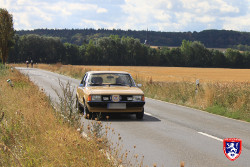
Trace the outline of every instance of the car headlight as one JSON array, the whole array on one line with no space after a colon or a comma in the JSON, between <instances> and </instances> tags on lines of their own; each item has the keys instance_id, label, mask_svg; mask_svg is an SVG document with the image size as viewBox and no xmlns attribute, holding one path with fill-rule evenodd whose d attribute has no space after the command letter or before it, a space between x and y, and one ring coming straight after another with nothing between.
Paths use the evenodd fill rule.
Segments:
<instances>
[{"instance_id":1,"label":"car headlight","mask_svg":"<svg viewBox=\"0 0 250 167\"><path fill-rule=\"evenodd\" d=\"M103 101L101 99L101 95L91 95L91 101Z\"/></svg>"},{"instance_id":2,"label":"car headlight","mask_svg":"<svg viewBox=\"0 0 250 167\"><path fill-rule=\"evenodd\" d=\"M134 97L133 95L133 101L144 101L144 96L139 95L135 95Z\"/></svg>"}]
</instances>

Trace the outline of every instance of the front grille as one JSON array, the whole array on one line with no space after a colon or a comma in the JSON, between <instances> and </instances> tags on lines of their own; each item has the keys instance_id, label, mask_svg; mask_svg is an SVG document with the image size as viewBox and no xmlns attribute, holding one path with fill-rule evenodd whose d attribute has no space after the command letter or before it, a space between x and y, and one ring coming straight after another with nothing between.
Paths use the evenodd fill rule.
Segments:
<instances>
[{"instance_id":1,"label":"front grille","mask_svg":"<svg viewBox=\"0 0 250 167\"><path fill-rule=\"evenodd\" d=\"M108 101L106 102L112 101L112 95L102 95L102 101ZM120 101L129 101L127 100L129 96L131 99L132 97L132 95L120 95Z\"/></svg>"},{"instance_id":2,"label":"front grille","mask_svg":"<svg viewBox=\"0 0 250 167\"><path fill-rule=\"evenodd\" d=\"M109 95L103 95L102 97L102 101L109 101L111 100L111 96ZM108 100L106 100L106 99L107 99Z\"/></svg>"},{"instance_id":3,"label":"front grille","mask_svg":"<svg viewBox=\"0 0 250 167\"><path fill-rule=\"evenodd\" d=\"M121 101L128 101L127 98L129 97L133 98L132 97L131 95L122 95L121 98L122 96L121 100L122 99Z\"/></svg>"}]
</instances>

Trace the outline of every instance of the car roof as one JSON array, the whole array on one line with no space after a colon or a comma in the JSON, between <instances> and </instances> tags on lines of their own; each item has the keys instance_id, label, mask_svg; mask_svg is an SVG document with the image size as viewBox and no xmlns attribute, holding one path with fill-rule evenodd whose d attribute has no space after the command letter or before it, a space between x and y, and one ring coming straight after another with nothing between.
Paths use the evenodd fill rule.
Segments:
<instances>
[{"instance_id":1,"label":"car roof","mask_svg":"<svg viewBox=\"0 0 250 167\"><path fill-rule=\"evenodd\" d=\"M109 74L116 73L129 74L128 72L120 71L88 71L87 73L91 74L95 74L106 73L104 74L109 73L107 74L111 73Z\"/></svg>"}]
</instances>

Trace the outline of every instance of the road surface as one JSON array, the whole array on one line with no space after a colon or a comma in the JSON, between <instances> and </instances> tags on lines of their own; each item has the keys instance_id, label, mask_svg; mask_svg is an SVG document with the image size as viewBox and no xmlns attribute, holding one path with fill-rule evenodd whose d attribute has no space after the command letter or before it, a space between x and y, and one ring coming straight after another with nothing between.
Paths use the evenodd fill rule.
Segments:
<instances>
[{"instance_id":1,"label":"road surface","mask_svg":"<svg viewBox=\"0 0 250 167\"><path fill-rule=\"evenodd\" d=\"M158 166L179 167L181 161L185 162L185 167L250 167L250 123L231 119L215 115L202 111L176 105L148 98L146 98L145 110L146 114L143 120L137 120L134 115L123 115L111 117L108 122L111 122L111 126L121 135L124 149L131 150L132 154L137 154L144 157L143 165L153 166L154 163ZM76 88L80 81L69 77L42 70L33 68L16 68L30 77L30 79L42 89L53 99L58 99L53 89L60 91L58 79L65 83L70 81L75 88ZM233 162L227 159L223 151L223 138L238 138L242 139L242 152L239 158Z\"/></svg>"}]
</instances>

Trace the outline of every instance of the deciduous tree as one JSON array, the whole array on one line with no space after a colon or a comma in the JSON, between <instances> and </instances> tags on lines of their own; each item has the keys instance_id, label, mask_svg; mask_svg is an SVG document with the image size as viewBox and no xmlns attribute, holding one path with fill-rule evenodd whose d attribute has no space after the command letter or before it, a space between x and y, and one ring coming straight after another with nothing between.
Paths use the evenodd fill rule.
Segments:
<instances>
[{"instance_id":1,"label":"deciduous tree","mask_svg":"<svg viewBox=\"0 0 250 167\"><path fill-rule=\"evenodd\" d=\"M0 53L3 65L4 64L5 64L8 57L9 48L13 45L14 30L13 25L13 18L11 14L5 9L0 8Z\"/></svg>"}]
</instances>

